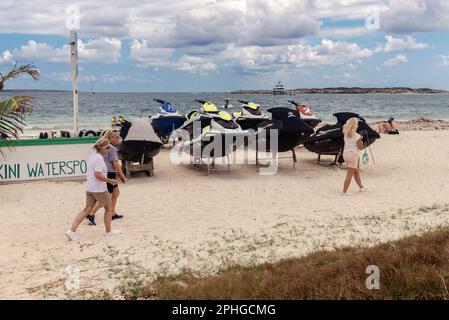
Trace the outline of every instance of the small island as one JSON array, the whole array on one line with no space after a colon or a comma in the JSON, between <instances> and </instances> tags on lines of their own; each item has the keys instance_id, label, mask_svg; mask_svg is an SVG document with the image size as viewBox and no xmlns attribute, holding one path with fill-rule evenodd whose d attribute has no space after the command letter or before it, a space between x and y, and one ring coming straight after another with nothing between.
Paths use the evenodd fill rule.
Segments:
<instances>
[{"instance_id":1,"label":"small island","mask_svg":"<svg viewBox=\"0 0 449 320\"><path fill-rule=\"evenodd\" d=\"M314 88L292 89L286 89L285 93L289 95L298 94L371 94L375 93L394 94L420 94L427 93L425 94L433 93L448 93L449 91L436 89L426 88L393 87L377 88L348 87L331 87L329 88ZM274 92L271 90L238 90L230 92L232 94L271 94Z\"/></svg>"}]
</instances>

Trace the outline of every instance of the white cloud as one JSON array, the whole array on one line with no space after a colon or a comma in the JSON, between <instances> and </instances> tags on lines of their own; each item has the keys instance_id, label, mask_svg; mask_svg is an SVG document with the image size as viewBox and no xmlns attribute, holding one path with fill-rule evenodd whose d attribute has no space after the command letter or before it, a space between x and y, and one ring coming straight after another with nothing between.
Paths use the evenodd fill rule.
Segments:
<instances>
[{"instance_id":1,"label":"white cloud","mask_svg":"<svg viewBox=\"0 0 449 320\"><path fill-rule=\"evenodd\" d=\"M54 63L70 63L70 46L67 44L59 48L55 48L45 42L37 42L31 39L27 44L12 50L12 56L17 60L24 62L29 62L42 61ZM114 63L118 63L121 55L121 41L116 39L101 38L89 41L85 43L81 40L79 40L78 47L79 58L80 62L91 62Z\"/></svg>"},{"instance_id":2,"label":"white cloud","mask_svg":"<svg viewBox=\"0 0 449 320\"><path fill-rule=\"evenodd\" d=\"M175 62L170 66L174 69L196 74L206 74L212 71L217 71L217 65L208 59L200 57L188 56L183 56L179 60Z\"/></svg>"},{"instance_id":3,"label":"white cloud","mask_svg":"<svg viewBox=\"0 0 449 320\"><path fill-rule=\"evenodd\" d=\"M9 50L5 50L0 57L0 64L7 63L7 62L11 62L13 59L13 57L10 51Z\"/></svg>"},{"instance_id":4,"label":"white cloud","mask_svg":"<svg viewBox=\"0 0 449 320\"><path fill-rule=\"evenodd\" d=\"M387 60L384 62L384 66L395 66L401 63L409 62L406 56L402 54L400 54L396 56Z\"/></svg>"},{"instance_id":5,"label":"white cloud","mask_svg":"<svg viewBox=\"0 0 449 320\"><path fill-rule=\"evenodd\" d=\"M46 79L54 81L69 82L72 80L70 72L52 72L50 73L43 73L42 76L43 79Z\"/></svg>"},{"instance_id":6,"label":"white cloud","mask_svg":"<svg viewBox=\"0 0 449 320\"><path fill-rule=\"evenodd\" d=\"M177 10L174 15L158 16L155 20L139 18L133 19L130 35L139 39L146 39L146 46L156 48L164 48L181 49L186 55L214 55L224 50L228 45L245 46L255 45L262 46L269 46L291 44L306 36L318 34L319 24L317 20L305 14L313 5L313 1L300 1L250 0L244 1L231 0L227 1L213 1L182 10Z\"/></svg>"},{"instance_id":7,"label":"white cloud","mask_svg":"<svg viewBox=\"0 0 449 320\"><path fill-rule=\"evenodd\" d=\"M321 36L327 38L340 39L344 38L357 37L365 36L373 32L364 26L359 26L361 27L352 27L334 28L330 28L322 29L319 34Z\"/></svg>"},{"instance_id":8,"label":"white cloud","mask_svg":"<svg viewBox=\"0 0 449 320\"><path fill-rule=\"evenodd\" d=\"M217 71L219 65L232 66L244 72L272 72L278 70L293 70L306 67L340 65L371 56L374 50L362 48L357 44L340 40L349 37L369 35L372 31L364 27L363 21L374 6L380 10L380 28L392 34L420 31L449 30L449 1L443 0L237 0L182 0L149 1L129 0L125 1L111 0L106 4L98 0L77 0L81 15L79 37L93 39L85 43L80 41L80 62L116 63L120 61L122 41L130 42L130 58L139 65L157 68L162 67L194 73L205 73ZM65 25L65 7L75 4L70 0L61 0L56 3L50 0L2 0L0 4L0 29L2 33L43 34L69 35ZM55 63L69 63L69 45L56 47L49 42L30 41L18 48L9 50L8 60L19 59L25 62L45 61ZM428 44L418 42L411 36L400 37L388 35L385 43L375 51L394 52L424 49ZM335 22L357 20L360 25L350 24L352 27L327 27L326 21ZM324 38L320 44L311 45L303 40L309 36ZM1 55L0 63L5 63L6 59Z\"/></svg>"},{"instance_id":9,"label":"white cloud","mask_svg":"<svg viewBox=\"0 0 449 320\"><path fill-rule=\"evenodd\" d=\"M42 77L45 79L51 80L53 81L70 82L72 81L72 77L70 72L52 72L48 73L42 73ZM83 74L79 74L78 78L78 82L81 83L88 83L95 82L96 80L96 76L94 75Z\"/></svg>"},{"instance_id":10,"label":"white cloud","mask_svg":"<svg viewBox=\"0 0 449 320\"><path fill-rule=\"evenodd\" d=\"M380 15L380 25L382 29L388 32L401 33L424 32L438 31L445 30L449 30L449 2L446 0L388 0L387 3L388 9Z\"/></svg>"},{"instance_id":11,"label":"white cloud","mask_svg":"<svg viewBox=\"0 0 449 320\"><path fill-rule=\"evenodd\" d=\"M292 44L294 40L313 35L318 35L320 29L320 25L317 19L310 13L315 12L316 9L314 1L277 1L255 0L250 0L246 2L246 13L239 23L239 28L238 33L239 37L238 44L245 46L251 45L266 46L270 46L286 44Z\"/></svg>"},{"instance_id":12,"label":"white cloud","mask_svg":"<svg viewBox=\"0 0 449 320\"><path fill-rule=\"evenodd\" d=\"M130 57L138 62L140 66L153 67L167 67L176 70L185 71L191 73L205 74L211 71L215 71L217 69L217 65L210 60L209 58L184 55L176 61L172 56L174 52L174 49L164 48L158 48L148 47L148 40L134 40L130 48Z\"/></svg>"},{"instance_id":13,"label":"white cloud","mask_svg":"<svg viewBox=\"0 0 449 320\"><path fill-rule=\"evenodd\" d=\"M148 66L159 67L164 66L170 63L171 59L174 49L168 48L160 48L150 47L148 41L144 39L140 41L135 39L130 46L130 57L138 62L143 66Z\"/></svg>"},{"instance_id":14,"label":"white cloud","mask_svg":"<svg viewBox=\"0 0 449 320\"><path fill-rule=\"evenodd\" d=\"M405 51L412 50L418 50L423 49L427 47L427 44L423 43L417 43L415 39L411 36L408 36L400 38L401 37L395 38L390 35L386 35L385 37L387 41L385 45L379 46L376 50L376 52L382 51L387 52Z\"/></svg>"},{"instance_id":15,"label":"white cloud","mask_svg":"<svg viewBox=\"0 0 449 320\"><path fill-rule=\"evenodd\" d=\"M228 65L232 66L243 71L262 73L272 72L278 70L293 71L299 68L305 68L321 66L335 66L344 64L354 60L359 64L361 59L370 57L373 53L370 49L362 48L358 44L341 41L335 41L323 39L320 44L314 46L304 43L294 45L274 47L260 47L256 46L244 47L231 47L222 54L221 58L227 61Z\"/></svg>"},{"instance_id":16,"label":"white cloud","mask_svg":"<svg viewBox=\"0 0 449 320\"><path fill-rule=\"evenodd\" d=\"M357 20L364 19L371 13L371 9L375 7L381 10L386 10L387 6L382 2L378 0L316 0L314 3L316 7L314 14L322 19L343 20Z\"/></svg>"},{"instance_id":17,"label":"white cloud","mask_svg":"<svg viewBox=\"0 0 449 320\"><path fill-rule=\"evenodd\" d=\"M440 55L439 57L441 60L441 62L436 65L440 66L445 66L443 67L449 66L449 55Z\"/></svg>"},{"instance_id":18,"label":"white cloud","mask_svg":"<svg viewBox=\"0 0 449 320\"><path fill-rule=\"evenodd\" d=\"M121 41L117 39L112 39L103 37L98 39L92 40L86 43L80 41L79 46L79 56L81 61L97 62L110 63L115 63L119 62L121 55Z\"/></svg>"},{"instance_id":19,"label":"white cloud","mask_svg":"<svg viewBox=\"0 0 449 320\"><path fill-rule=\"evenodd\" d=\"M409 33L419 31L449 30L449 2L445 0L269 0L182 0L148 1L130 0L126 1L112 0L106 2L98 0L61 0L56 2L51 0L2 0L0 4L0 30L4 33L47 34L67 35L65 10L67 6L76 4L79 8L81 16L80 33L84 36L95 38L100 37L138 39L150 39L159 32L174 35L173 41L190 43L194 38L199 43L206 43L214 37L218 41L226 41L238 34L240 39L251 41L263 40L275 42L319 33L319 21L328 20L364 20L370 14L370 8L377 7L380 11L380 24L382 29L394 33ZM340 27L336 32L353 32L349 29L343 31ZM254 45L256 42L247 42L246 45ZM326 32L322 37L331 37ZM361 28L355 32L362 32Z\"/></svg>"},{"instance_id":20,"label":"white cloud","mask_svg":"<svg viewBox=\"0 0 449 320\"><path fill-rule=\"evenodd\" d=\"M70 50L68 45L65 45L61 48L55 48L51 47L48 43L39 43L33 40L29 40L27 44L20 47L12 50L14 58L20 61L34 62L37 61L46 61L56 63L66 63L70 61Z\"/></svg>"}]
</instances>

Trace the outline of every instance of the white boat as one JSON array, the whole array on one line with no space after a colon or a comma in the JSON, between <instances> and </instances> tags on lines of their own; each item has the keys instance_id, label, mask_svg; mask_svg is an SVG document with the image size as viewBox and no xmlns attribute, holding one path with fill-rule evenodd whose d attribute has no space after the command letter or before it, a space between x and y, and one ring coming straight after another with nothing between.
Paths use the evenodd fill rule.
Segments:
<instances>
[{"instance_id":1,"label":"white boat","mask_svg":"<svg viewBox=\"0 0 449 320\"><path fill-rule=\"evenodd\" d=\"M282 81L278 81L278 82L274 87L272 91L273 93L273 95L282 95L286 94L285 88L284 87L282 83L280 82Z\"/></svg>"}]
</instances>

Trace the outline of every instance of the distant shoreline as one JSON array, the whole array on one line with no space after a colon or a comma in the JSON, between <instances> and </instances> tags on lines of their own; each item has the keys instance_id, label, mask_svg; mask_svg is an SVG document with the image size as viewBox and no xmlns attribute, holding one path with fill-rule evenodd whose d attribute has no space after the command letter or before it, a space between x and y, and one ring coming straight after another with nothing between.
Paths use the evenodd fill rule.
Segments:
<instances>
[{"instance_id":1,"label":"distant shoreline","mask_svg":"<svg viewBox=\"0 0 449 320\"><path fill-rule=\"evenodd\" d=\"M372 93L397 94L412 93L416 94L429 93L449 93L449 91L437 89L425 88L394 87L376 88L348 87L330 87L328 88L313 88L295 89L285 90L286 95L299 94L374 94ZM230 92L232 94L272 94L272 90L239 90Z\"/></svg>"},{"instance_id":2,"label":"distant shoreline","mask_svg":"<svg viewBox=\"0 0 449 320\"><path fill-rule=\"evenodd\" d=\"M375 93L384 94L424 94L449 93L449 91L440 89L424 88L395 87L375 88L348 87L330 87L326 88L311 88L285 89L286 95L303 94L377 94ZM102 91L94 92L98 94L123 93L126 94L134 93L139 94L143 93L156 94L163 94L172 93L176 94L191 93L215 93L238 94L272 94L272 90L259 89L249 90L241 89L241 90L217 92L218 91L198 92L186 92L182 91L176 92L126 92L122 91L118 92ZM45 92L68 93L72 92L69 90L63 90L31 89L5 89L0 92L3 93L28 92ZM78 91L81 93L92 93L89 91Z\"/></svg>"}]
</instances>

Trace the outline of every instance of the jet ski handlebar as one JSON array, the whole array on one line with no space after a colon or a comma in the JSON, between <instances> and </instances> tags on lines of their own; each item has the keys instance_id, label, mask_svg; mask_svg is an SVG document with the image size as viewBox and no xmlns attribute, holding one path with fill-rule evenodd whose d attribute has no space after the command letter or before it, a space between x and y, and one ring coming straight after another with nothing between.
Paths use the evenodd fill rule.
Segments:
<instances>
[{"instance_id":1,"label":"jet ski handlebar","mask_svg":"<svg viewBox=\"0 0 449 320\"><path fill-rule=\"evenodd\" d=\"M161 99L153 99L153 100L162 104L166 103L167 102Z\"/></svg>"},{"instance_id":2,"label":"jet ski handlebar","mask_svg":"<svg viewBox=\"0 0 449 320\"><path fill-rule=\"evenodd\" d=\"M288 100L288 102L296 106L299 106L300 104L294 101L290 100Z\"/></svg>"}]
</instances>

